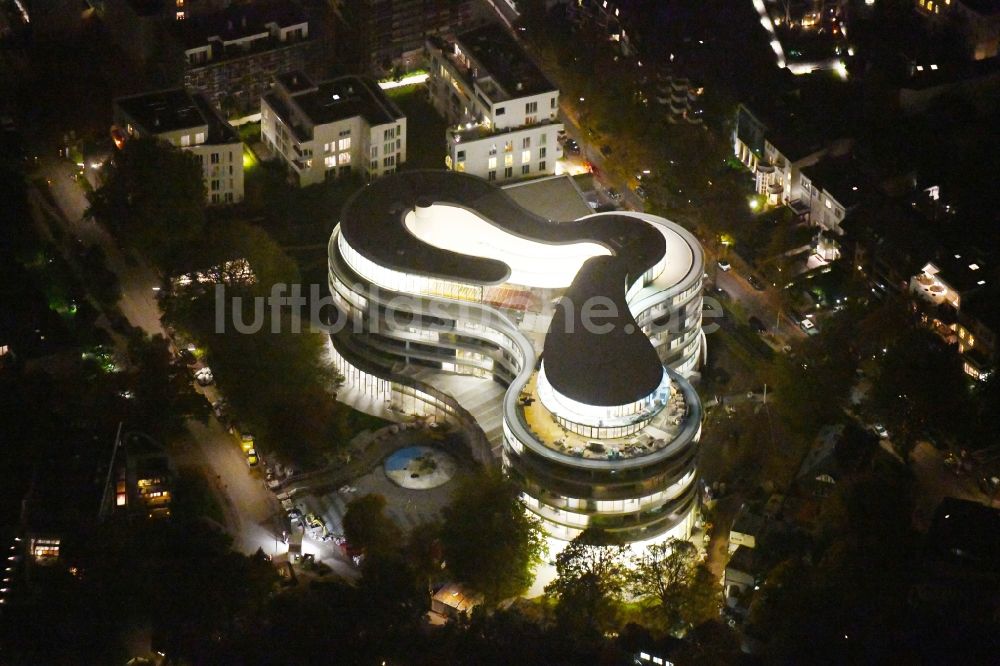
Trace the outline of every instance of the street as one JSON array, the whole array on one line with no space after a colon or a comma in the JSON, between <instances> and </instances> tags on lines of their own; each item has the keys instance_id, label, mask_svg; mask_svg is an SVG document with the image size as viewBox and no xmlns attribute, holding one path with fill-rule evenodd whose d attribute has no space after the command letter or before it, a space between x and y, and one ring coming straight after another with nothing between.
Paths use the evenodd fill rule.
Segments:
<instances>
[{"instance_id":1,"label":"street","mask_svg":"<svg viewBox=\"0 0 1000 666\"><path fill-rule=\"evenodd\" d=\"M196 467L204 472L226 517L226 529L233 538L235 547L248 554L262 547L268 555L276 551L275 535L280 535L280 505L261 480L252 475L243 455L230 435L213 415L205 425L194 419L188 419L187 428L193 443L176 452L176 464ZM53 211L45 196L40 194L34 198L40 206L46 208L50 218L63 225L63 231L87 245L99 245L106 255L108 268L118 276L122 291L119 307L130 323L151 335L166 335L160 319L160 313L154 289L161 282L155 271L135 258L125 256L107 230L85 216L88 203L83 191L74 179L76 166L46 154L45 149L39 147L39 174L48 181L49 191L58 209ZM117 337L120 354L124 354L124 340ZM315 548L310 552L320 552L321 548Z\"/></svg>"}]
</instances>

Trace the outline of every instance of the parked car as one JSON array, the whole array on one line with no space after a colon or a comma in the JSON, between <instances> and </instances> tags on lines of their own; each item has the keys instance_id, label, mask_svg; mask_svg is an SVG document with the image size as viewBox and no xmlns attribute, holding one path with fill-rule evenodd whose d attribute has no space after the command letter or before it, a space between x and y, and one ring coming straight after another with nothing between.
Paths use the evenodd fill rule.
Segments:
<instances>
[{"instance_id":1,"label":"parked car","mask_svg":"<svg viewBox=\"0 0 1000 666\"><path fill-rule=\"evenodd\" d=\"M216 400L212 405L213 411L217 418L222 419L228 415L228 405L224 399Z\"/></svg>"},{"instance_id":2,"label":"parked car","mask_svg":"<svg viewBox=\"0 0 1000 666\"><path fill-rule=\"evenodd\" d=\"M178 351L178 357L185 365L189 366L193 366L197 364L197 358L191 350L185 348Z\"/></svg>"},{"instance_id":3,"label":"parked car","mask_svg":"<svg viewBox=\"0 0 1000 666\"><path fill-rule=\"evenodd\" d=\"M564 150L567 154L580 154L580 147L577 141L571 138L566 140Z\"/></svg>"},{"instance_id":4,"label":"parked car","mask_svg":"<svg viewBox=\"0 0 1000 666\"><path fill-rule=\"evenodd\" d=\"M752 316L748 318L748 323L753 330L759 334L763 334L767 332L767 328L763 322L756 316Z\"/></svg>"},{"instance_id":5,"label":"parked car","mask_svg":"<svg viewBox=\"0 0 1000 666\"><path fill-rule=\"evenodd\" d=\"M195 378L198 384L203 387L211 385L214 381L214 376L210 368L206 367L199 368L195 373Z\"/></svg>"},{"instance_id":6,"label":"parked car","mask_svg":"<svg viewBox=\"0 0 1000 666\"><path fill-rule=\"evenodd\" d=\"M608 188L607 193L608 197L613 201L620 201L623 197L621 192L614 188Z\"/></svg>"},{"instance_id":7,"label":"parked car","mask_svg":"<svg viewBox=\"0 0 1000 666\"><path fill-rule=\"evenodd\" d=\"M752 274L748 273L746 277L747 282L757 291L764 291L766 288L762 281Z\"/></svg>"},{"instance_id":8,"label":"parked car","mask_svg":"<svg viewBox=\"0 0 1000 666\"><path fill-rule=\"evenodd\" d=\"M805 332L809 335L814 335L818 334L818 330L814 323L808 318L805 318L800 321L800 326L804 332Z\"/></svg>"},{"instance_id":9,"label":"parked car","mask_svg":"<svg viewBox=\"0 0 1000 666\"><path fill-rule=\"evenodd\" d=\"M250 467L255 467L259 464L259 459L255 448L250 448L246 453L247 462Z\"/></svg>"},{"instance_id":10,"label":"parked car","mask_svg":"<svg viewBox=\"0 0 1000 666\"><path fill-rule=\"evenodd\" d=\"M645 189L641 186L636 186L633 191L640 200L645 201L647 198L648 194Z\"/></svg>"},{"instance_id":11,"label":"parked car","mask_svg":"<svg viewBox=\"0 0 1000 666\"><path fill-rule=\"evenodd\" d=\"M731 264L727 260L721 259L717 262L718 268L727 273L731 268Z\"/></svg>"},{"instance_id":12,"label":"parked car","mask_svg":"<svg viewBox=\"0 0 1000 666\"><path fill-rule=\"evenodd\" d=\"M888 439L889 435L888 431L881 423L876 423L871 426L873 432L881 439Z\"/></svg>"},{"instance_id":13,"label":"parked car","mask_svg":"<svg viewBox=\"0 0 1000 666\"><path fill-rule=\"evenodd\" d=\"M240 441L241 447L244 451L248 451L254 448L255 444L255 439L253 435L249 433L241 433L240 436Z\"/></svg>"}]
</instances>

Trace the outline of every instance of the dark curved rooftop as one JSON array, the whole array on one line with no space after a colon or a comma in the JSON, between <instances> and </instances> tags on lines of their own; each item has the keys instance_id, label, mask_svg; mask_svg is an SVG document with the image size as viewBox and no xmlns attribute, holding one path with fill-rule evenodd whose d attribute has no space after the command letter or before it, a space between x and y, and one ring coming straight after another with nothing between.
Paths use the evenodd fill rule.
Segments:
<instances>
[{"instance_id":1,"label":"dark curved rooftop","mask_svg":"<svg viewBox=\"0 0 1000 666\"><path fill-rule=\"evenodd\" d=\"M544 346L546 374L553 387L568 398L596 406L628 404L647 396L661 383L663 368L655 349L633 319L625 299L626 286L664 257L666 246L662 232L627 215L604 215L573 221L555 223L526 211L501 190L478 177L444 170L403 172L372 182L345 203L340 222L341 232L350 246L375 263L396 270L470 283L491 284L504 282L511 272L504 262L440 249L418 239L406 229L404 217L414 206L441 203L463 206L511 234L541 242L558 244L590 240L606 246L614 255L593 257L584 263L565 295L574 306L570 312L559 306L547 333ZM614 305L616 316L594 320L596 324L612 324L610 332L600 334L581 320L583 304L596 295Z\"/></svg>"},{"instance_id":2,"label":"dark curved rooftop","mask_svg":"<svg viewBox=\"0 0 1000 666\"><path fill-rule=\"evenodd\" d=\"M584 404L595 406L623 405L642 399L654 391L662 381L663 367L654 348L633 317L625 299L626 269L620 258L612 256L596 256L585 262L557 307L544 341L544 368L549 384L559 393ZM595 296L601 296L601 302L587 303Z\"/></svg>"},{"instance_id":3,"label":"dark curved rooftop","mask_svg":"<svg viewBox=\"0 0 1000 666\"><path fill-rule=\"evenodd\" d=\"M400 271L477 284L496 284L504 282L509 276L510 270L503 261L462 254L434 247L413 236L405 227L404 216L418 204L441 203L457 205L474 211L489 222L516 236L547 243L560 244L590 240L603 245L624 261L630 281L656 264L665 254L665 240L657 229L625 215L607 215L575 221L551 222L524 209L499 188L475 176L444 170L417 170L394 174L374 181L351 197L341 211L341 233L352 248L377 264Z\"/></svg>"}]
</instances>

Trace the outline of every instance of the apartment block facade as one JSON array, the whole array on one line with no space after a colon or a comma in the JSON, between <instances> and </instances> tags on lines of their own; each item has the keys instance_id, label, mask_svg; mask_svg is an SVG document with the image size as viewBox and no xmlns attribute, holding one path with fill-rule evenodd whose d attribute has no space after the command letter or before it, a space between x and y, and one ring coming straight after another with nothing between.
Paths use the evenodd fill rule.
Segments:
<instances>
[{"instance_id":1,"label":"apartment block facade","mask_svg":"<svg viewBox=\"0 0 1000 666\"><path fill-rule=\"evenodd\" d=\"M563 155L558 136L564 125L558 121L559 90L547 80L503 29L497 26L485 26L449 39L432 37L427 43L430 65L429 91L435 108L452 125L447 132L445 164L450 169L475 175L492 182L554 174L556 160Z\"/></svg>"},{"instance_id":2,"label":"apartment block facade","mask_svg":"<svg viewBox=\"0 0 1000 666\"><path fill-rule=\"evenodd\" d=\"M360 77L350 76L316 84L299 71L280 76L272 89L261 98L261 134L264 144L286 164L292 179L300 188L355 173L371 180L395 172L406 159L406 117L373 81Z\"/></svg>"},{"instance_id":3,"label":"apartment block facade","mask_svg":"<svg viewBox=\"0 0 1000 666\"><path fill-rule=\"evenodd\" d=\"M208 204L238 204L244 197L243 145L237 133L202 95L178 88L118 98L114 102L114 121L121 135L127 137L154 137L195 155L201 160Z\"/></svg>"}]
</instances>

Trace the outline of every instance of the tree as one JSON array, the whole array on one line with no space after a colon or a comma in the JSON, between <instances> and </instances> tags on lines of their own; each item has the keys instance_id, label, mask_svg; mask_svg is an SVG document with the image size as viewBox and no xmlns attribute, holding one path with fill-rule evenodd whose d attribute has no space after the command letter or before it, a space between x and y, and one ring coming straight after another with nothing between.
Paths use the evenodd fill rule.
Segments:
<instances>
[{"instance_id":1,"label":"tree","mask_svg":"<svg viewBox=\"0 0 1000 666\"><path fill-rule=\"evenodd\" d=\"M570 542L556 558L557 578L545 587L545 593L556 599L556 616L559 624L576 635L583 637L592 637L611 625L622 601L622 595L628 580L627 571L628 547L602 531L590 527Z\"/></svg>"},{"instance_id":2,"label":"tree","mask_svg":"<svg viewBox=\"0 0 1000 666\"><path fill-rule=\"evenodd\" d=\"M399 528L385 513L386 500L382 495L368 494L349 501L343 520L344 535L350 545L368 556L392 553L399 548L401 541L401 533Z\"/></svg>"},{"instance_id":3,"label":"tree","mask_svg":"<svg viewBox=\"0 0 1000 666\"><path fill-rule=\"evenodd\" d=\"M133 425L151 434L169 436L178 434L182 429L184 420L190 416L204 417L208 414L205 399L194 390L187 369L174 361L168 344L161 334L149 338L136 328L128 343L129 355L134 369L129 375L127 385L131 394L129 417Z\"/></svg>"},{"instance_id":4,"label":"tree","mask_svg":"<svg viewBox=\"0 0 1000 666\"><path fill-rule=\"evenodd\" d=\"M873 382L870 399L871 410L890 432L894 443L907 453L919 438L930 430L952 439L964 441L970 429L971 414L970 387L959 357L953 349L949 348L933 333L923 328L913 328L888 349L882 361L880 370Z\"/></svg>"},{"instance_id":5,"label":"tree","mask_svg":"<svg viewBox=\"0 0 1000 666\"><path fill-rule=\"evenodd\" d=\"M362 566L362 576L358 589L357 607L363 620L359 622L362 638L375 645L383 641L398 644L406 642L398 638L416 633L430 607L430 596L422 578L398 550L378 550L367 556Z\"/></svg>"},{"instance_id":6,"label":"tree","mask_svg":"<svg viewBox=\"0 0 1000 666\"><path fill-rule=\"evenodd\" d=\"M251 429L266 451L301 467L325 464L324 451L347 442L359 417L350 407L335 401L333 393L340 379L324 358L327 340L321 333L308 330L305 323L298 330L287 312L279 319L279 331L272 333L270 311L256 312L262 305L249 298L224 298L218 313L216 300L211 293L200 293L192 299L189 290L183 290L166 301L166 320L204 346L217 383L244 426ZM253 322L259 316L259 329L244 334L236 330L233 321ZM224 328L216 328L217 315L223 316Z\"/></svg>"},{"instance_id":7,"label":"tree","mask_svg":"<svg viewBox=\"0 0 1000 666\"><path fill-rule=\"evenodd\" d=\"M90 207L88 214L106 223L120 233L123 241L150 259L164 272L172 272L185 248L199 240L205 228L205 189L200 161L194 155L154 139L131 139L105 168L104 184L90 195Z\"/></svg>"},{"instance_id":8,"label":"tree","mask_svg":"<svg viewBox=\"0 0 1000 666\"><path fill-rule=\"evenodd\" d=\"M668 542L648 546L642 554L633 558L633 568L629 575L630 588L635 596L654 598L666 630L673 632L681 631L718 615L717 587L710 572L700 563L697 550L691 542L671 538Z\"/></svg>"},{"instance_id":9,"label":"tree","mask_svg":"<svg viewBox=\"0 0 1000 666\"><path fill-rule=\"evenodd\" d=\"M297 264L265 230L242 221L225 221L219 220L206 232L204 242L190 246L186 253L185 263L191 268L206 274L216 283L224 284L236 295L241 295L244 290L249 294L266 296L270 293L273 285L298 283L300 277ZM244 260L252 272L253 281L248 280L243 267Z\"/></svg>"},{"instance_id":10,"label":"tree","mask_svg":"<svg viewBox=\"0 0 1000 666\"><path fill-rule=\"evenodd\" d=\"M513 483L498 474L484 472L467 478L460 482L443 514L441 541L448 570L458 579L484 595L487 603L494 603L517 595L528 589L533 579L533 570L542 560L545 550L545 543L537 520L529 515L519 500L519 490Z\"/></svg>"}]
</instances>

